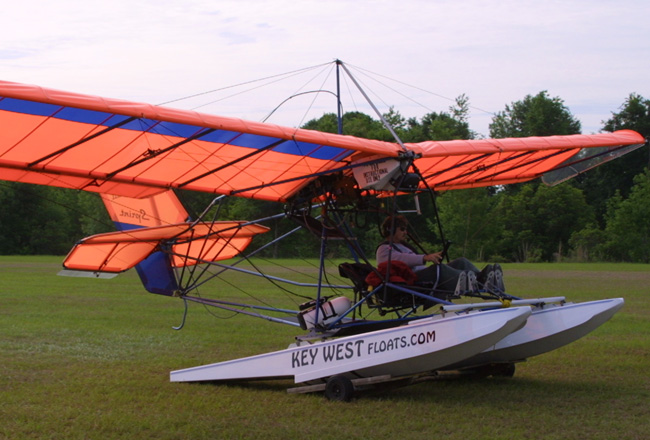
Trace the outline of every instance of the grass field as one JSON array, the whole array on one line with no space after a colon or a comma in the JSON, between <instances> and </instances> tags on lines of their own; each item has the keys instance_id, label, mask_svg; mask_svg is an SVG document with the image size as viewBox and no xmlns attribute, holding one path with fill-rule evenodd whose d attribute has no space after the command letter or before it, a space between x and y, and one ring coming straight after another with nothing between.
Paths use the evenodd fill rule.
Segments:
<instances>
[{"instance_id":1,"label":"grass field","mask_svg":"<svg viewBox=\"0 0 650 440\"><path fill-rule=\"evenodd\" d=\"M168 372L172 370L285 348L298 331L268 322L220 312L215 316L198 304L191 305L186 328L175 332L171 327L181 322L182 301L145 293L131 271L111 280L56 277L61 257L0 257L0 439L227 439L234 438L275 439L537 439L647 439L650 432L650 265L564 264L504 265L508 291L526 297L564 295L573 302L623 296L627 304L610 322L575 343L519 364L514 379L432 381L379 394L366 394L348 403L329 402L319 394L291 395L284 391L293 383L286 381L230 385L170 383ZM268 286L236 276L231 282L270 299L288 300L285 295L267 292ZM235 288L226 286L221 294L230 297L246 295ZM288 265L309 267L303 262L284 262Z\"/></svg>"}]
</instances>

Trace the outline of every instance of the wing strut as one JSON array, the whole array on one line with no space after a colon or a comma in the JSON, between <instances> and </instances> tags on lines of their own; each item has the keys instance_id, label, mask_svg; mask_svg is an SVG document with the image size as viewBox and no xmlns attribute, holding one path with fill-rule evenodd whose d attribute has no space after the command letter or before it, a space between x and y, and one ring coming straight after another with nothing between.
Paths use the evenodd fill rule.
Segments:
<instances>
[{"instance_id":1,"label":"wing strut","mask_svg":"<svg viewBox=\"0 0 650 440\"><path fill-rule=\"evenodd\" d=\"M341 60L336 60L337 65L340 65L345 71L356 86L360 92L365 98L369 104L373 109L383 124L389 131L393 136L404 152L408 152L411 151L407 149L399 137L395 132L392 127L379 111L377 108L345 65Z\"/></svg>"}]
</instances>

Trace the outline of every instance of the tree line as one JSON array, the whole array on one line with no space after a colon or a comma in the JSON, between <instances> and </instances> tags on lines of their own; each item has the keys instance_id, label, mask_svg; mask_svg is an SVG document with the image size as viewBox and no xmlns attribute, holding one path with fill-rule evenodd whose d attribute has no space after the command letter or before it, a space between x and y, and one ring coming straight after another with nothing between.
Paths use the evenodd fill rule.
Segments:
<instances>
[{"instance_id":1,"label":"tree line","mask_svg":"<svg viewBox=\"0 0 650 440\"><path fill-rule=\"evenodd\" d=\"M524 262L558 261L621 261L650 263L650 154L646 146L557 186L548 187L539 182L444 192L435 199L443 229L438 227L432 205L427 203L422 206L422 215L409 215L421 246L430 251L441 248L441 233L453 243L450 253L452 257L463 256L477 261ZM85 236L113 230L99 197L90 193L0 181L0 254L66 254L74 242ZM489 136L493 138L579 134L582 126L559 97L552 97L543 91L507 105L491 119ZM469 128L469 99L461 94L447 112L431 112L420 118L405 118L392 108L384 116L404 143L430 140L475 139L479 136ZM609 120L603 122L602 131L634 129L647 138L650 134L650 100L634 93L629 95ZM392 136L380 121L360 112L348 112L343 115L344 134L389 141L393 141ZM275 203L233 198L221 208L220 218L250 219L262 217L280 209ZM299 233L265 251L271 257L312 257L318 254L318 240L305 237L307 233ZM378 226L382 219L381 214L353 216L352 223L367 254L371 257L380 238ZM336 114L326 114L306 123L303 128L329 132L337 132ZM191 212L201 212L211 199L212 195L180 192L180 196ZM270 234L263 234L258 240L266 240L290 230L293 225L277 220ZM333 244L329 250L332 256L346 256L344 244Z\"/></svg>"}]
</instances>

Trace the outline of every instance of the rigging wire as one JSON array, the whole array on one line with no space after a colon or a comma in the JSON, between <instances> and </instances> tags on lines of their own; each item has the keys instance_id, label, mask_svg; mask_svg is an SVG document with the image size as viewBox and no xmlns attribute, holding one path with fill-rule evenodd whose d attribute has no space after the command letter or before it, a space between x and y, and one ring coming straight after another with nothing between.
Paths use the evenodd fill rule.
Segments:
<instances>
[{"instance_id":1,"label":"rigging wire","mask_svg":"<svg viewBox=\"0 0 650 440\"><path fill-rule=\"evenodd\" d=\"M53 199L37 193L29 193L32 195L49 203L52 203L81 216L88 218L108 228L113 228L113 222L108 220L108 222L92 216L76 208L69 204L62 203ZM278 284L274 281L264 277L266 279L280 289L291 295L304 299L312 299L309 297L298 294ZM273 307L271 305L252 295L228 281L221 278L221 280L257 301L270 307ZM17 190L21 192L27 193L29 190L21 185L12 185L12 182L8 182L0 181L0 185L7 187L12 187L13 190ZM248 259L247 260L258 272L262 273L258 267ZM112 202L115 204L125 208L129 208L128 206L121 203ZM94 194L95 198L100 198L99 194ZM122 231L127 235L129 231ZM194 290L198 295L198 288ZM161 219L157 219L162 223L164 223ZM194 278L191 274L189 278Z\"/></svg>"},{"instance_id":2,"label":"rigging wire","mask_svg":"<svg viewBox=\"0 0 650 440\"><path fill-rule=\"evenodd\" d=\"M417 101L387 85L369 76L371 74L394 82L423 92L451 102L456 102L456 99L451 98L429 90L416 86L407 83L363 68L346 63L346 65L353 68L357 71L362 73L381 84L390 90L430 111L430 109ZM476 106L470 105L469 108L494 116L497 114L495 112L489 111Z\"/></svg>"},{"instance_id":3,"label":"rigging wire","mask_svg":"<svg viewBox=\"0 0 650 440\"><path fill-rule=\"evenodd\" d=\"M391 124L388 122L384 116L375 105L368 95L348 69L346 65L337 59L337 64L347 73L351 80L357 87L359 91L364 97L368 103L375 112L378 117L386 129L390 132L394 139L401 148L403 153L410 156L414 154L413 151L406 148L401 139L395 131Z\"/></svg>"},{"instance_id":4,"label":"rigging wire","mask_svg":"<svg viewBox=\"0 0 650 440\"><path fill-rule=\"evenodd\" d=\"M330 62L290 71L257 79L251 80L236 84L194 94L163 102L159 104L160 106L167 105L171 103L177 102L226 90L251 84L281 77L287 77L267 83L257 87L252 88L236 94L228 96L218 100L196 107L199 108L240 94L252 90L277 82L283 79L289 78L303 72L329 65Z\"/></svg>"},{"instance_id":5,"label":"rigging wire","mask_svg":"<svg viewBox=\"0 0 650 440\"><path fill-rule=\"evenodd\" d=\"M359 107L356 102L354 94L352 91L353 90L349 82L349 80L347 76L343 75L341 75L341 79L342 79L344 84L347 91L346 95L350 100L352 103L352 107L356 110L354 111L358 111Z\"/></svg>"},{"instance_id":6,"label":"rigging wire","mask_svg":"<svg viewBox=\"0 0 650 440\"><path fill-rule=\"evenodd\" d=\"M222 310L226 310L213 305L209 307L207 303L200 303L209 314L218 319L231 319L243 313L242 312L229 309L227 311L233 313L229 316L221 316L215 312L214 308L218 308ZM220 280L234 289L247 296L253 299L258 301L262 304L268 307L273 307L253 296L248 292L242 289L238 286L231 282L220 277ZM196 289L195 293L198 298L205 299L197 289ZM184 298L185 302L187 300Z\"/></svg>"},{"instance_id":7,"label":"rigging wire","mask_svg":"<svg viewBox=\"0 0 650 440\"><path fill-rule=\"evenodd\" d=\"M38 186L42 185L38 185L19 182L4 181L0 180L0 185L20 192L59 206L82 217L84 217L100 225L104 226L108 229L114 230L112 221L98 218L91 215L71 205L63 203L54 199L38 193L31 192L28 187ZM68 188L64 188L54 187L60 189L77 192L80 191ZM86 192L92 195L99 199L101 197L96 193Z\"/></svg>"},{"instance_id":8,"label":"rigging wire","mask_svg":"<svg viewBox=\"0 0 650 440\"><path fill-rule=\"evenodd\" d=\"M280 82L317 69L322 69L300 87L298 87L296 92L273 109L262 121L266 121L275 111L289 99L306 94L308 92L300 92L327 69L327 73L322 82L324 84L330 76L337 61L333 61L247 81L190 95L161 103L158 105L165 105L241 87L256 84L256 85L221 98L192 107L194 110ZM370 91L375 99L381 102L388 108L394 107L394 104L387 103L380 93L370 86L368 80L380 86L430 112L436 111L424 103L401 91L389 83L390 82L404 86L450 102L455 103L456 99L444 95L355 65L345 63L346 66L358 74L357 80L363 84L364 89ZM347 95L352 103L351 107L358 111L359 106L350 87L348 75L343 75L342 79L347 88ZM469 108L488 115L495 116L495 112L486 110L474 105L468 105ZM298 126L302 125L316 98L313 100L303 115ZM360 80L359 76L364 77L365 81ZM319 89L325 91L323 87Z\"/></svg>"},{"instance_id":9,"label":"rigging wire","mask_svg":"<svg viewBox=\"0 0 650 440\"><path fill-rule=\"evenodd\" d=\"M224 279L218 276L225 271L223 270L218 273L211 272L210 269L212 265L207 261L198 276L196 276L196 272L199 268L198 260L189 271L189 280L185 284L184 291L196 290L198 286L204 284L211 279L219 277L220 279ZM309 300L311 298L292 291L281 285L271 278L265 275L263 271L250 259L248 255L244 255L243 259L247 261L261 276L274 285L280 290L290 295ZM270 307L270 305L246 292L248 296ZM221 202L214 216L213 221L215 221L221 206ZM183 276L182 273L179 280L179 284L183 284L182 280ZM203 215L209 210L206 209ZM183 267L183 274L185 270L185 267ZM200 280L205 276L206 279Z\"/></svg>"},{"instance_id":10,"label":"rigging wire","mask_svg":"<svg viewBox=\"0 0 650 440\"><path fill-rule=\"evenodd\" d=\"M306 109L301 119L299 124L297 124L298 128L304 124L304 121L308 114L311 109L315 103L316 99L319 96L315 96L312 100L311 103ZM334 64L332 64L332 66L329 70L328 74L324 77L320 87L322 89L324 85L334 70Z\"/></svg>"},{"instance_id":11,"label":"rigging wire","mask_svg":"<svg viewBox=\"0 0 650 440\"><path fill-rule=\"evenodd\" d=\"M211 264L206 262L207 268L197 277L187 281L185 289L196 291L199 285L203 285L214 278L218 278L222 281L232 286L249 297L271 308L274 306L257 297L238 286L234 285L220 275L224 272L215 273L210 270ZM304 300L311 300L311 297L297 293L285 287L275 280L271 278L264 273L257 264L247 257L244 257L249 264L256 270L260 277L266 280L276 287L279 290L285 293L290 300L296 305L298 304L293 297L300 298Z\"/></svg>"},{"instance_id":12,"label":"rigging wire","mask_svg":"<svg viewBox=\"0 0 650 440\"><path fill-rule=\"evenodd\" d=\"M287 73L250 81L231 86L227 86L222 88L193 95L168 102L174 102L186 99L190 99L196 97L245 85L269 79L274 79L274 80L225 96L193 107L190 109L194 110L214 104L253 91L297 76L307 71L328 65L329 63L319 65L293 71Z\"/></svg>"},{"instance_id":13,"label":"rigging wire","mask_svg":"<svg viewBox=\"0 0 650 440\"><path fill-rule=\"evenodd\" d=\"M323 92L330 93L336 96L336 94L330 91L324 90L323 86L331 75L332 71L334 70L333 63L329 63L322 66L326 68L323 69L306 81L299 87L296 90L290 97L284 100L269 113L261 122L266 122L269 118L278 108L289 100L295 97L305 95L305 94ZM328 70L318 89L314 91L300 92L319 76L325 73ZM307 107L297 127L302 126L305 118L313 106L318 96L315 96L312 100L311 104ZM328 65L330 69L327 69Z\"/></svg>"}]
</instances>

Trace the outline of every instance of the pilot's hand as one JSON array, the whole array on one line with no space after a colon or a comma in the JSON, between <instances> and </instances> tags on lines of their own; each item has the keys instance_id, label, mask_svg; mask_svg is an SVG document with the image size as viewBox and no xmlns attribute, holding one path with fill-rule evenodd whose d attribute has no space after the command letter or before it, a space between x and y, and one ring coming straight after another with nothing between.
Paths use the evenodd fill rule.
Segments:
<instances>
[{"instance_id":1,"label":"pilot's hand","mask_svg":"<svg viewBox=\"0 0 650 440\"><path fill-rule=\"evenodd\" d=\"M433 253L425 255L423 259L424 259L425 262L431 262L435 264L439 264L442 260L442 252L436 252L438 253Z\"/></svg>"}]
</instances>

